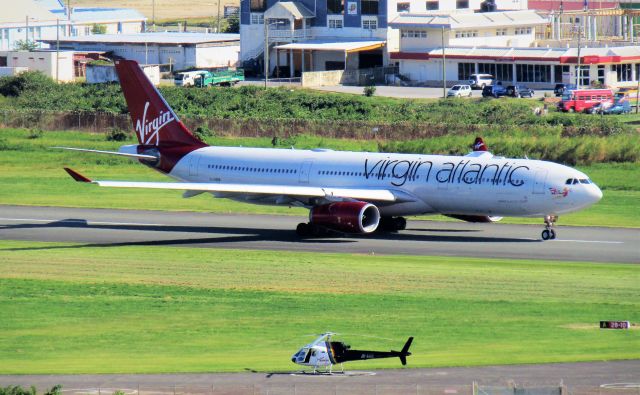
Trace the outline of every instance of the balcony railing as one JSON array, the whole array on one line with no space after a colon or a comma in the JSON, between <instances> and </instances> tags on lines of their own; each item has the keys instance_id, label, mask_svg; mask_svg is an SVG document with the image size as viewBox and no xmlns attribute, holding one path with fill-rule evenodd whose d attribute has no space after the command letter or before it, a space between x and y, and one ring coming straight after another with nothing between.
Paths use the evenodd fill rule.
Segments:
<instances>
[{"instance_id":1,"label":"balcony railing","mask_svg":"<svg viewBox=\"0 0 640 395\"><path fill-rule=\"evenodd\" d=\"M303 40L312 38L312 33L308 30L298 29L294 30L284 29L269 29L268 35L270 41L286 41Z\"/></svg>"}]
</instances>

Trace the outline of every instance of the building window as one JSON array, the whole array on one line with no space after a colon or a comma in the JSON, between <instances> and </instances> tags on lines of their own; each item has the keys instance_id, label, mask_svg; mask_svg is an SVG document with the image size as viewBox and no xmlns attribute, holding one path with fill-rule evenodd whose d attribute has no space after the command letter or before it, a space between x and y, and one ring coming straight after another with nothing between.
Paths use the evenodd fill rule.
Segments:
<instances>
[{"instance_id":1,"label":"building window","mask_svg":"<svg viewBox=\"0 0 640 395\"><path fill-rule=\"evenodd\" d=\"M344 12L344 0L327 0L327 12L330 14L343 14Z\"/></svg>"},{"instance_id":2,"label":"building window","mask_svg":"<svg viewBox=\"0 0 640 395\"><path fill-rule=\"evenodd\" d=\"M362 21L362 28L365 30L376 30L377 28L377 18L372 18L368 17L370 18L363 18Z\"/></svg>"},{"instance_id":3,"label":"building window","mask_svg":"<svg viewBox=\"0 0 640 395\"><path fill-rule=\"evenodd\" d=\"M600 84L604 85L605 81L605 66L603 65L598 65L597 68L597 79Z\"/></svg>"},{"instance_id":4,"label":"building window","mask_svg":"<svg viewBox=\"0 0 640 395\"><path fill-rule=\"evenodd\" d=\"M410 12L410 3L406 2L407 3L397 3L397 11L398 13L403 12Z\"/></svg>"},{"instance_id":5,"label":"building window","mask_svg":"<svg viewBox=\"0 0 640 395\"><path fill-rule=\"evenodd\" d=\"M632 65L630 64L620 64L616 65L612 65L612 71L616 71L617 81L620 82L627 82L632 81Z\"/></svg>"},{"instance_id":6,"label":"building window","mask_svg":"<svg viewBox=\"0 0 640 395\"><path fill-rule=\"evenodd\" d=\"M266 0L250 0L250 11L253 12L264 12L266 9Z\"/></svg>"},{"instance_id":7,"label":"building window","mask_svg":"<svg viewBox=\"0 0 640 395\"><path fill-rule=\"evenodd\" d=\"M473 63L458 63L458 80L466 80L470 79L471 74L475 74L475 64Z\"/></svg>"},{"instance_id":8,"label":"building window","mask_svg":"<svg viewBox=\"0 0 640 395\"><path fill-rule=\"evenodd\" d=\"M560 66L556 65L555 67L554 65L554 72L555 82L558 83L562 83L563 81L563 74L567 74L567 76L570 72L570 66Z\"/></svg>"},{"instance_id":9,"label":"building window","mask_svg":"<svg viewBox=\"0 0 640 395\"><path fill-rule=\"evenodd\" d=\"M456 31L455 37L458 38L476 37L478 36L478 32L477 30L474 30L470 31Z\"/></svg>"},{"instance_id":10,"label":"building window","mask_svg":"<svg viewBox=\"0 0 640 395\"><path fill-rule=\"evenodd\" d=\"M426 4L426 10L430 11L431 10L439 10L439 1L427 1Z\"/></svg>"},{"instance_id":11,"label":"building window","mask_svg":"<svg viewBox=\"0 0 640 395\"><path fill-rule=\"evenodd\" d=\"M464 9L469 8L469 1L467 0L457 0L456 3L456 9Z\"/></svg>"},{"instance_id":12,"label":"building window","mask_svg":"<svg viewBox=\"0 0 640 395\"><path fill-rule=\"evenodd\" d=\"M497 29L496 32L496 36L506 36L507 34L507 29L505 28L501 28L503 29Z\"/></svg>"},{"instance_id":13,"label":"building window","mask_svg":"<svg viewBox=\"0 0 640 395\"><path fill-rule=\"evenodd\" d=\"M531 34L532 30L532 28L530 27L522 27L520 28L516 28L515 31L515 35L522 35Z\"/></svg>"},{"instance_id":14,"label":"building window","mask_svg":"<svg viewBox=\"0 0 640 395\"><path fill-rule=\"evenodd\" d=\"M361 14L364 15L378 15L379 11L379 1L377 0L361 0Z\"/></svg>"},{"instance_id":15,"label":"building window","mask_svg":"<svg viewBox=\"0 0 640 395\"><path fill-rule=\"evenodd\" d=\"M328 27L331 29L342 29L343 27L343 21L341 18L337 18L333 17L335 18L329 18L328 21Z\"/></svg>"},{"instance_id":16,"label":"building window","mask_svg":"<svg viewBox=\"0 0 640 395\"><path fill-rule=\"evenodd\" d=\"M582 65L584 66L580 66L579 80L579 85L582 86L589 86L590 84L590 66L588 65ZM575 75L579 74L578 73L578 69L577 66L574 66Z\"/></svg>"},{"instance_id":17,"label":"building window","mask_svg":"<svg viewBox=\"0 0 640 395\"><path fill-rule=\"evenodd\" d=\"M498 81L502 81L509 82L513 81L513 69L512 64L496 64L495 67L495 73L493 74Z\"/></svg>"},{"instance_id":18,"label":"building window","mask_svg":"<svg viewBox=\"0 0 640 395\"><path fill-rule=\"evenodd\" d=\"M401 37L406 38L426 38L427 36L427 31L425 30L401 30Z\"/></svg>"},{"instance_id":19,"label":"building window","mask_svg":"<svg viewBox=\"0 0 640 395\"><path fill-rule=\"evenodd\" d=\"M640 64L636 64L635 66L636 70L636 80L640 80Z\"/></svg>"},{"instance_id":20,"label":"building window","mask_svg":"<svg viewBox=\"0 0 640 395\"><path fill-rule=\"evenodd\" d=\"M546 65L516 64L516 80L519 82L539 82L548 83L552 82L551 79L551 65Z\"/></svg>"},{"instance_id":21,"label":"building window","mask_svg":"<svg viewBox=\"0 0 640 395\"><path fill-rule=\"evenodd\" d=\"M495 77L496 65L497 64L491 63L479 63L478 66L478 73L485 74L489 74Z\"/></svg>"},{"instance_id":22,"label":"building window","mask_svg":"<svg viewBox=\"0 0 640 395\"><path fill-rule=\"evenodd\" d=\"M264 14L260 13L251 13L251 23L252 25L259 24L264 24Z\"/></svg>"}]
</instances>

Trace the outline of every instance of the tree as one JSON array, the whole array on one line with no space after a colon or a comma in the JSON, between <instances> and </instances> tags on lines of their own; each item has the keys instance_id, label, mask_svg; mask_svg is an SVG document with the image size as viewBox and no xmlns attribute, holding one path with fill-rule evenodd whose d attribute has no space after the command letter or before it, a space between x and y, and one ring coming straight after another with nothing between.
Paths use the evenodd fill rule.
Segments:
<instances>
[{"instance_id":1,"label":"tree","mask_svg":"<svg viewBox=\"0 0 640 395\"><path fill-rule=\"evenodd\" d=\"M226 28L223 29L225 33L239 33L239 18L237 14L236 15L232 15L227 18L227 24Z\"/></svg>"},{"instance_id":2,"label":"tree","mask_svg":"<svg viewBox=\"0 0 640 395\"><path fill-rule=\"evenodd\" d=\"M28 40L17 40L15 43L15 49L19 51L33 51L38 48L38 46L34 41Z\"/></svg>"},{"instance_id":3,"label":"tree","mask_svg":"<svg viewBox=\"0 0 640 395\"><path fill-rule=\"evenodd\" d=\"M93 24L92 28L91 30L92 34L105 34L107 29L106 25L100 24Z\"/></svg>"}]
</instances>

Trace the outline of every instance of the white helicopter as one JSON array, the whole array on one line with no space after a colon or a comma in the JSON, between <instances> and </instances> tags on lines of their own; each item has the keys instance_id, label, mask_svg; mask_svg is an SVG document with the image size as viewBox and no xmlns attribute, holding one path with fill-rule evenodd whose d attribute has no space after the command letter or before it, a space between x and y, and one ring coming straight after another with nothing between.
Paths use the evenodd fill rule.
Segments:
<instances>
[{"instance_id":1,"label":"white helicopter","mask_svg":"<svg viewBox=\"0 0 640 395\"><path fill-rule=\"evenodd\" d=\"M410 356L409 348L414 338L410 336L401 351L383 351L361 350L352 350L349 345L338 341L331 341L331 337L337 333L328 332L321 335L311 343L304 346L296 353L292 357L292 362L300 365L313 367L313 374L317 373L318 367L328 368L328 372L332 373L333 364L340 364L344 373L343 363L349 361L385 358L398 357L403 365L406 365L406 357Z\"/></svg>"}]
</instances>

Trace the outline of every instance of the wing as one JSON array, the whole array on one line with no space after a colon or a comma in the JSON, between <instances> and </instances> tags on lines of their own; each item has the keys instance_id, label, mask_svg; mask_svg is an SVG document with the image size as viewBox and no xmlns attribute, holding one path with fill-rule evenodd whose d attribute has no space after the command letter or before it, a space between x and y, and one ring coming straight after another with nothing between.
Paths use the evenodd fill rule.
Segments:
<instances>
[{"instance_id":1,"label":"wing","mask_svg":"<svg viewBox=\"0 0 640 395\"><path fill-rule=\"evenodd\" d=\"M416 201L413 197L403 192L389 189L343 188L262 184L236 184L214 183L170 182L140 182L118 181L106 181L92 180L69 168L64 168L75 181L95 184L103 187L159 189L182 190L187 191L185 197L194 196L200 193L209 192L214 193L220 197L242 197L246 196L263 197L281 197L298 198L305 200L312 198L317 198L329 201L348 199L367 201L386 202L403 202ZM282 204L291 203L286 199L281 199Z\"/></svg>"}]
</instances>

